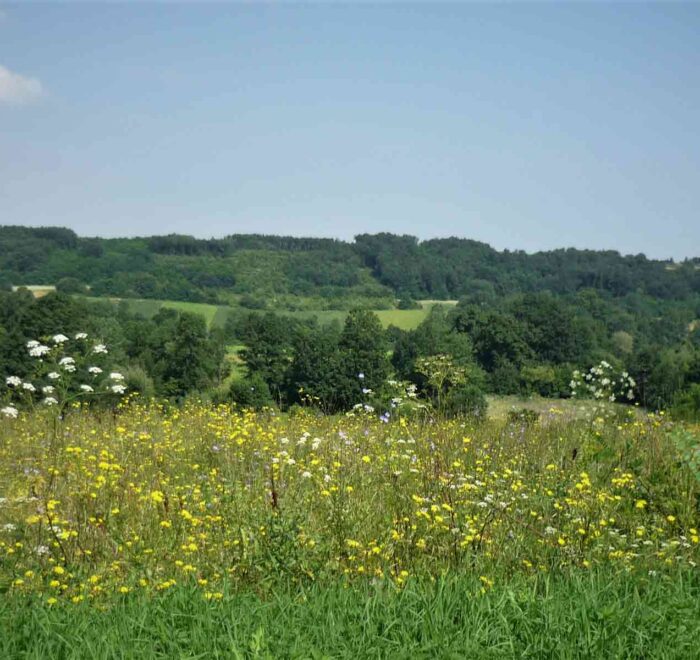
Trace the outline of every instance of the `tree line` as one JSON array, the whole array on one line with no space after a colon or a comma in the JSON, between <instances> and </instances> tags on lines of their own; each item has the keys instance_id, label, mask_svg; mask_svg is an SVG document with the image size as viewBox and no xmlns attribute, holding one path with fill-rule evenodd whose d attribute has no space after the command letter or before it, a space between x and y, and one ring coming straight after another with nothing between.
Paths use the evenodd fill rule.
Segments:
<instances>
[{"instance_id":1,"label":"tree line","mask_svg":"<svg viewBox=\"0 0 700 660\"><path fill-rule=\"evenodd\" d=\"M649 259L642 254L623 256L614 251L565 249L529 254L522 251L498 251L483 242L454 238L419 241L416 237L387 234L357 235L352 243L331 239L252 235L235 235L209 240L180 235L111 239L78 237L72 230L56 227L37 228L0 226L0 286L56 283L66 292L87 294L222 303L245 297L251 308L268 306L268 300L289 297L314 297L319 307L345 309L355 306L386 308L399 298L408 307L412 299L456 299L477 295L486 301L519 293L549 292L567 296L590 289L613 300L638 295L660 300L684 300L695 305L700 294L700 259L679 263Z\"/></svg>"},{"instance_id":2,"label":"tree line","mask_svg":"<svg viewBox=\"0 0 700 660\"><path fill-rule=\"evenodd\" d=\"M0 373L22 377L30 370L26 342L59 333L87 332L109 344L114 364L123 371L130 391L178 401L193 395L253 407L310 405L328 413L345 411L365 405L382 414L391 414L397 400L408 397L447 414L484 415L487 394L539 395L549 397L570 397L572 371L589 368L605 360L634 378L635 400L651 409L672 409L684 417L697 418L700 413L700 329L682 304L665 302L649 305L645 297L622 307L589 289L570 297L544 292L517 294L486 302L477 295L464 298L452 309L437 305L416 329L407 331L392 327L384 330L373 311L353 309L342 323L293 318L278 313L240 310L229 317L224 328L209 329L200 315L163 309L150 320L130 312L126 305L98 304L58 292L36 299L27 289L0 293ZM232 343L241 345L242 372L232 379L225 348Z\"/></svg>"}]
</instances>

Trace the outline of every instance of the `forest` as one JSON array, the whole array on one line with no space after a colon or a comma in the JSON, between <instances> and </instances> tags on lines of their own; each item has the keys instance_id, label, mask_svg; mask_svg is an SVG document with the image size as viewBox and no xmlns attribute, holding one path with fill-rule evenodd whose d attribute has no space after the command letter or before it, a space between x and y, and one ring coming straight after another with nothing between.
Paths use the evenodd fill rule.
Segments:
<instances>
[{"instance_id":1,"label":"forest","mask_svg":"<svg viewBox=\"0 0 700 660\"><path fill-rule=\"evenodd\" d=\"M615 253L567 249L529 255L522 252L499 252L479 242L453 238L420 242L411 236L358 235L353 243L324 239L245 235L208 240L176 235L127 239L82 238L66 228L1 227L0 240L0 370L23 377L29 367L25 342L59 332L88 332L107 341L132 390L177 401L194 396L251 407L311 405L329 413L366 405L388 412L398 390L410 389L417 399L448 414L484 415L487 394L567 398L572 396L572 372L593 369L603 361L634 380L633 402L651 410L672 409L676 415L696 419L700 408L700 261L664 262ZM223 302L231 307L225 322L215 327L196 314L165 308L148 318L127 307L129 297ZM414 329L383 328L373 310L410 308L423 298L458 300L457 305L435 305ZM283 313L290 309L334 309L350 310L343 321L322 322L312 316L291 318ZM54 283L57 290L37 299L23 285ZM237 346L235 360L230 360L230 346Z\"/></svg>"},{"instance_id":2,"label":"forest","mask_svg":"<svg viewBox=\"0 0 700 660\"><path fill-rule=\"evenodd\" d=\"M243 303L253 307L299 305L302 298L310 298L321 308L349 309L356 306L380 308L393 306L395 298L409 303L415 299L460 299L467 296L482 302L515 294L548 291L557 295L571 295L591 289L605 298L619 300L635 295L665 301L696 301L700 290L700 259L686 260L680 263L647 259L644 255L622 256L618 252L566 249L528 254L522 251L499 251L474 240L450 238L419 241L415 237L387 234L357 235L352 243L322 238L301 238L257 235L233 235L220 239L203 240L181 235L110 239L78 237L71 229L55 227L36 228L0 226L0 284L6 288L11 285L53 284L69 293L88 292L92 295L165 299L200 302Z\"/></svg>"}]
</instances>

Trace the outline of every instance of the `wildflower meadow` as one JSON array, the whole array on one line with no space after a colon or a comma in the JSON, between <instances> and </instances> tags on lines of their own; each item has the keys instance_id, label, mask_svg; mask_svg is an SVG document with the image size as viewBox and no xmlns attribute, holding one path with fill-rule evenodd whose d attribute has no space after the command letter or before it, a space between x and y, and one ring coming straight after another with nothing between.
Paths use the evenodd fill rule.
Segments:
<instances>
[{"instance_id":1,"label":"wildflower meadow","mask_svg":"<svg viewBox=\"0 0 700 660\"><path fill-rule=\"evenodd\" d=\"M363 406L343 415L323 415L311 409L255 412L198 402L176 406L142 402L117 387L121 379L107 365L96 374L92 358L108 356L106 347L83 347L80 359L66 360L67 339L42 349L40 373L55 384L37 405L4 405L0 446L0 580L4 658L27 646L43 657L82 657L88 638L96 657L171 657L175 653L236 657L438 656L445 650L516 657L558 655L557 634L570 655L599 652L604 644L632 645L612 649L620 656L640 657L655 644L670 657L686 657L700 627L698 563L700 559L699 479L678 438L698 429L681 429L663 415L641 414L630 406L595 410L594 416L566 420L555 408L539 419L475 420L442 418L425 410L397 407L390 416ZM119 634L128 635L137 620L143 624L142 644L118 651ZM111 406L81 400L97 390L119 397ZM176 617L183 639L170 638L162 618ZM238 623L222 638L223 622L237 611ZM617 638L604 631L625 622L631 627ZM22 382L12 382L21 399L32 393ZM101 379L88 393L78 377Z\"/></svg>"}]
</instances>

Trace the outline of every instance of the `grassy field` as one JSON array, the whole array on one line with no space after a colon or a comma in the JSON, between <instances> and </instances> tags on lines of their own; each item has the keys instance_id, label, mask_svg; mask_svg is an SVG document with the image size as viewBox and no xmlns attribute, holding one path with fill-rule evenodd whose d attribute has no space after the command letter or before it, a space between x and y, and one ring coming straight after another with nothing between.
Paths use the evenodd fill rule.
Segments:
<instances>
[{"instance_id":1,"label":"grassy field","mask_svg":"<svg viewBox=\"0 0 700 660\"><path fill-rule=\"evenodd\" d=\"M530 425L493 420L475 426L464 420L407 419L397 415L389 424L364 414L325 417L306 410L293 415L242 412L192 402L180 410L132 403L115 416L76 408L61 421L39 412L3 420L0 450L0 537L1 657L191 657L198 652L220 657L686 657L700 629L698 612L700 544L699 483L676 449L673 425L660 416L567 419L556 417Z\"/></svg>"},{"instance_id":2,"label":"grassy field","mask_svg":"<svg viewBox=\"0 0 700 660\"><path fill-rule=\"evenodd\" d=\"M51 285L26 285L22 286L13 286L11 290L16 291L21 288L26 288L32 293L35 298L40 298L46 295L51 292L56 290L55 286Z\"/></svg>"},{"instance_id":3,"label":"grassy field","mask_svg":"<svg viewBox=\"0 0 700 660\"><path fill-rule=\"evenodd\" d=\"M204 316L208 325L216 327L223 327L229 315L234 311L243 312L247 310L228 306L197 303L144 299L125 299L84 297L88 301L103 301L108 300L115 302L125 301L131 311L149 318L153 316L163 307L200 314ZM442 304L450 306L456 304L456 301L421 301L422 308L413 310L375 310L383 326L388 328L391 324L405 330L414 329L424 320L432 306ZM311 318L316 317L320 323L325 324L335 321L342 323L347 315L347 311L335 310L313 310L295 311L273 310L280 314L296 318Z\"/></svg>"},{"instance_id":4,"label":"grassy field","mask_svg":"<svg viewBox=\"0 0 700 660\"><path fill-rule=\"evenodd\" d=\"M488 415L491 420L505 421L510 413L524 410L530 410L538 413L543 421L559 420L564 422L589 418L594 415L597 407L595 401L582 399L557 399L534 396L526 398L515 396L493 395L487 395L488 409ZM637 420L645 414L643 410L622 404L612 404L608 406L608 410L620 415L633 414Z\"/></svg>"},{"instance_id":5,"label":"grassy field","mask_svg":"<svg viewBox=\"0 0 700 660\"><path fill-rule=\"evenodd\" d=\"M138 660L157 658L334 658L352 660L367 658L425 659L446 658L540 659L545 658L645 658L686 660L697 657L697 639L700 634L700 582L698 572L675 573L664 578L634 578L609 570L565 577L517 577L478 596L479 577L464 575L425 582L411 582L398 591L379 584L314 586L304 589L284 588L264 598L252 592L226 593L220 601L203 601L191 587L180 586L156 598L140 594L116 599L106 611L86 605L48 606L40 601L0 600L0 655L4 658L131 658Z\"/></svg>"},{"instance_id":6,"label":"grassy field","mask_svg":"<svg viewBox=\"0 0 700 660\"><path fill-rule=\"evenodd\" d=\"M131 312L149 318L157 314L160 309L165 308L202 315L205 319L208 326L216 325L222 327L230 308L202 303L196 303L166 300L103 298L86 296L81 298L88 302L103 302L108 301L116 304L124 301Z\"/></svg>"}]
</instances>

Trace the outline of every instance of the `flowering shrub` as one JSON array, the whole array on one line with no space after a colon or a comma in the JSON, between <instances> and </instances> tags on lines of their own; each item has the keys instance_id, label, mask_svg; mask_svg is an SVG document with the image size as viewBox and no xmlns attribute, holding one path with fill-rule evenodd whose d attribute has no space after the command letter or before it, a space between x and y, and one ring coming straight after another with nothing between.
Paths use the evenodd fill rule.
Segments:
<instances>
[{"instance_id":1,"label":"flowering shrub","mask_svg":"<svg viewBox=\"0 0 700 660\"><path fill-rule=\"evenodd\" d=\"M584 373L576 369L573 373L570 384L572 396L584 398L592 398L597 400L613 402L617 401L630 402L634 400L634 388L636 384L632 377L625 371L619 372L611 365L603 359L597 366L593 366L588 372Z\"/></svg>"},{"instance_id":2,"label":"flowering shrub","mask_svg":"<svg viewBox=\"0 0 700 660\"><path fill-rule=\"evenodd\" d=\"M0 414L10 418L16 418L22 405L30 409L39 406L55 409L59 414L68 403L79 400L93 401L99 396L120 396L126 393L123 374L108 367L107 363L108 348L102 343L90 341L87 333L81 332L70 338L63 334L52 335L45 343L35 340L28 341L26 347L30 356L35 358L31 374L25 379L15 375L6 376L7 396Z\"/></svg>"}]
</instances>

